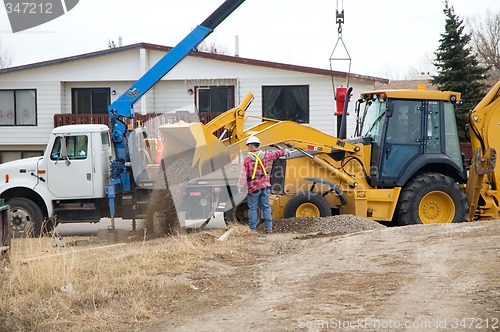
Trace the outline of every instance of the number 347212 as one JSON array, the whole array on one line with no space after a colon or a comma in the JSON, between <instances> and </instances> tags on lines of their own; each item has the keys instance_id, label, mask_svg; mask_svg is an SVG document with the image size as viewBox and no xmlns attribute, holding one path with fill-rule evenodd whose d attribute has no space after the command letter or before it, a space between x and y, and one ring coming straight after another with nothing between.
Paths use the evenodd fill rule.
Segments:
<instances>
[{"instance_id":1,"label":"number 347212","mask_svg":"<svg viewBox=\"0 0 500 332\"><path fill-rule=\"evenodd\" d=\"M10 3L6 2L5 5L8 14L14 13L33 14L52 14L53 5L50 2L46 3L32 3L28 2L18 3Z\"/></svg>"}]
</instances>

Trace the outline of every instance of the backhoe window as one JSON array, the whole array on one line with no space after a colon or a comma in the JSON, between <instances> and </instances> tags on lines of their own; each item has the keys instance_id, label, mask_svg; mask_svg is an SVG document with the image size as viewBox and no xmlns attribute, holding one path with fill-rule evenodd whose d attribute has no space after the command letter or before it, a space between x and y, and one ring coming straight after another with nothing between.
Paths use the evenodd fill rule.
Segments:
<instances>
[{"instance_id":1,"label":"backhoe window","mask_svg":"<svg viewBox=\"0 0 500 332\"><path fill-rule=\"evenodd\" d=\"M457 127L454 108L453 104L449 102L445 102L444 105L445 132L446 137L445 138L446 149L445 153L461 168L463 167L459 142L457 132Z\"/></svg>"},{"instance_id":2,"label":"backhoe window","mask_svg":"<svg viewBox=\"0 0 500 332\"><path fill-rule=\"evenodd\" d=\"M441 139L440 134L441 130L440 125L440 109L439 111L440 102L436 101L429 101L428 108L428 112L426 132L426 138L427 142L426 147L426 153L441 153Z\"/></svg>"},{"instance_id":3,"label":"backhoe window","mask_svg":"<svg viewBox=\"0 0 500 332\"><path fill-rule=\"evenodd\" d=\"M387 125L386 137L382 154L381 171L381 177L388 178L398 178L415 157L420 153L421 127L421 120L423 115L422 106L422 101L408 100L393 100L392 116L388 118Z\"/></svg>"},{"instance_id":4,"label":"backhoe window","mask_svg":"<svg viewBox=\"0 0 500 332\"><path fill-rule=\"evenodd\" d=\"M367 136L371 137L375 141L380 142L382 137L383 121L384 116L387 109L387 101L380 102L378 99L373 101L368 101L368 103L364 120L363 130L364 134L363 136Z\"/></svg>"}]
</instances>

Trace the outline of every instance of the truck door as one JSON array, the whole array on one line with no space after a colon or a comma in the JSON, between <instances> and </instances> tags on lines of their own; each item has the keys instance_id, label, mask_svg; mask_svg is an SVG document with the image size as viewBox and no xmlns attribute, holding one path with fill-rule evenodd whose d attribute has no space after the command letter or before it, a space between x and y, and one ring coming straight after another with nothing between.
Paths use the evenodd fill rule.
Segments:
<instances>
[{"instance_id":1,"label":"truck door","mask_svg":"<svg viewBox=\"0 0 500 332\"><path fill-rule=\"evenodd\" d=\"M87 134L77 134L73 135L58 136L55 140L51 152L47 168L48 189L57 197L62 198L92 197L94 193L93 180L93 172L91 148L90 149L91 137Z\"/></svg>"}]
</instances>

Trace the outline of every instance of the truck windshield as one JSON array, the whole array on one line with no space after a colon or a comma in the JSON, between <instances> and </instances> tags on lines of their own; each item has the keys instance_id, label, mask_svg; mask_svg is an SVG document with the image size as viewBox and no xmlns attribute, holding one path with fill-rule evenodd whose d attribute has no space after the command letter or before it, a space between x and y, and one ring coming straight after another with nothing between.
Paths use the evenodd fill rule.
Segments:
<instances>
[{"instance_id":1,"label":"truck windshield","mask_svg":"<svg viewBox=\"0 0 500 332\"><path fill-rule=\"evenodd\" d=\"M367 136L371 137L374 141L380 141L382 136L382 120L384 116L387 109L387 101L372 100L367 102L364 119L363 130L363 136Z\"/></svg>"}]
</instances>

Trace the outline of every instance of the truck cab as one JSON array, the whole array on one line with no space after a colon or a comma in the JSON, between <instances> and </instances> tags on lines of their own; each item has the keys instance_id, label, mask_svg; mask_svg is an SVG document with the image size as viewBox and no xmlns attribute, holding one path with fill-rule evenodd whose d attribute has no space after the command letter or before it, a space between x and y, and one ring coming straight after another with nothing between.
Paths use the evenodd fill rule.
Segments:
<instances>
[{"instance_id":1,"label":"truck cab","mask_svg":"<svg viewBox=\"0 0 500 332\"><path fill-rule=\"evenodd\" d=\"M54 199L89 198L105 198L105 188L109 180L109 164L112 154L108 127L104 125L71 125L55 128L52 132L48 147L44 155L42 164L46 169L46 185L49 192L53 195Z\"/></svg>"},{"instance_id":2,"label":"truck cab","mask_svg":"<svg viewBox=\"0 0 500 332\"><path fill-rule=\"evenodd\" d=\"M11 208L12 227L14 234L39 235L42 230L51 230L58 222L91 221L99 221L99 215L96 211L105 201L106 196L105 189L110 177L109 164L112 157L109 129L106 125L73 125L57 127L51 133L49 141L43 157L38 157L23 159L0 165L0 175L2 180L0 184L0 198L4 199Z\"/></svg>"}]
</instances>

